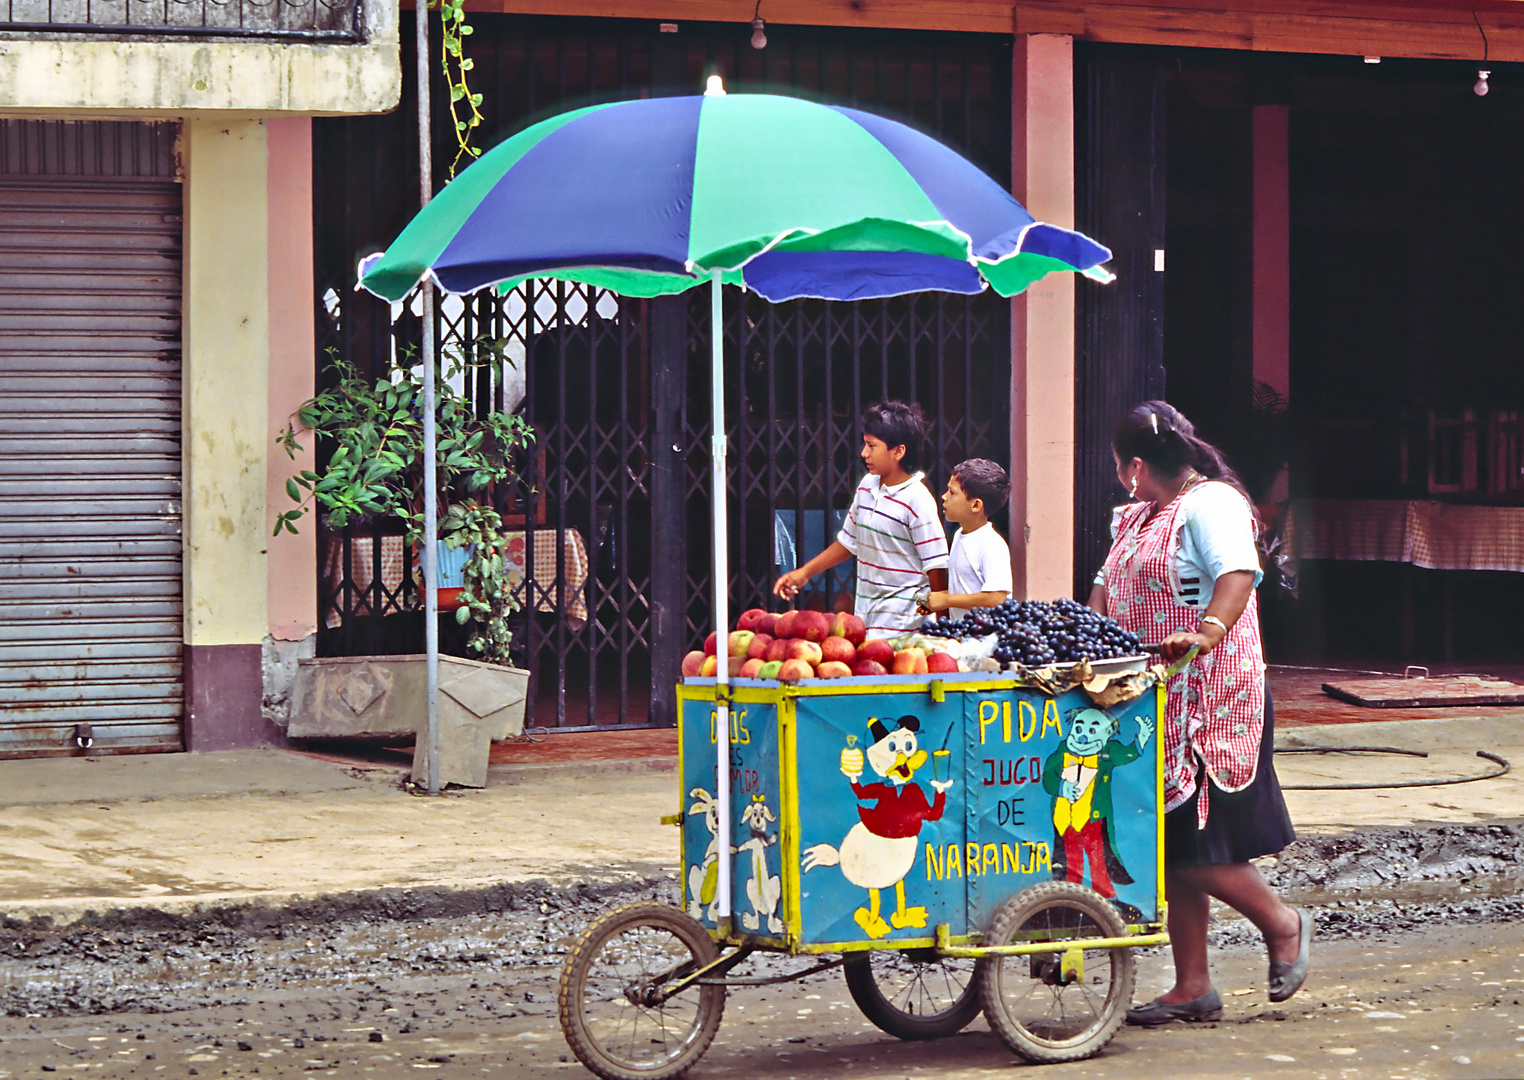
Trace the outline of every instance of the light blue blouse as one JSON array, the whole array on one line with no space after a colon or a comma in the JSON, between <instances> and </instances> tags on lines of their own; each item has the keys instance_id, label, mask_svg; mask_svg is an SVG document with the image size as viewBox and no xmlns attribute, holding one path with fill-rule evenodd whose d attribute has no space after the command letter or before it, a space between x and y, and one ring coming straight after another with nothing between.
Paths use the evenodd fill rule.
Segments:
<instances>
[{"instance_id":1,"label":"light blue blouse","mask_svg":"<svg viewBox=\"0 0 1524 1080\"><path fill-rule=\"evenodd\" d=\"M1231 485L1219 481L1200 484L1183 494L1176 565L1180 585L1177 600L1187 606L1204 609L1211 603L1216 580L1225 574L1237 571L1254 571L1256 589L1263 578L1255 536L1252 512L1246 499ZM1122 506L1113 512L1111 534L1114 542ZM1094 578L1096 584L1104 584L1104 566Z\"/></svg>"}]
</instances>

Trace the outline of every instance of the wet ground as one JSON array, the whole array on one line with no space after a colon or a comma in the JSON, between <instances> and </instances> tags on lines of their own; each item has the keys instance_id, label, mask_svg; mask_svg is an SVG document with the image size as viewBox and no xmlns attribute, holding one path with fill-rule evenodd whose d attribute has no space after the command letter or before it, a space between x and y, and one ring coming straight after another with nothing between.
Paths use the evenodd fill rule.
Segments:
<instances>
[{"instance_id":1,"label":"wet ground","mask_svg":"<svg viewBox=\"0 0 1524 1080\"><path fill-rule=\"evenodd\" d=\"M492 911L331 911L307 920L276 911L109 929L82 927L56 933L15 930L0 938L0 1077L409 1076L438 1069L452 1075L527 1076L580 1067L569 1054L555 1020L555 982L565 949L585 923L617 903L642 897L675 898L671 880L633 879L624 887L505 894ZM1325 1076L1336 1079L1524 1076L1524 897L1520 891L1524 831L1512 823L1315 837L1301 841L1266 871L1291 896L1319 902L1315 974L1305 992L1281 1007L1266 1004L1263 952L1251 927L1231 917L1219 920L1214 935L1217 980L1228 1006L1224 1023L1123 1031L1097 1060L1051 1069L1088 1076ZM693 1077L804 1076L840 1069L856 1076L973 1075L1008 1067L1014 1059L980 1019L960 1037L927 1044L896 1043L862 1020L835 971L785 986L732 992L720 1037ZM1145 1000L1168 986L1169 960L1160 949L1141 952L1137 1000Z\"/></svg>"}]
</instances>

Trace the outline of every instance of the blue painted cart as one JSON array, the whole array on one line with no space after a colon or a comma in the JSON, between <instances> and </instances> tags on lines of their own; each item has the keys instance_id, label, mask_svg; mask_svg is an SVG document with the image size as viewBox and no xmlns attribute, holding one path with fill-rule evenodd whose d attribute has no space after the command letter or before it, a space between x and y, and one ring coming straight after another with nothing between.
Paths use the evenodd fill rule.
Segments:
<instances>
[{"instance_id":1,"label":"blue painted cart","mask_svg":"<svg viewBox=\"0 0 1524 1080\"><path fill-rule=\"evenodd\" d=\"M565 962L559 996L562 1026L580 1061L606 1080L679 1076L705 1052L717 1031L727 988L784 981L840 964L855 1002L878 1027L902 1039L952 1035L983 1010L994 1030L1017 1052L1036 1062L1072 1061L1098 1053L1121 1025L1133 988L1132 947L1163 942L1162 785L1158 738L1164 685L1150 674L1133 675L1132 699L1104 707L1082 686L1054 696L1014 677L962 674L780 682L736 679L729 688L730 834L718 836L716 686L711 678L680 685L680 823L682 838L681 909L646 902L612 911L589 927ZM743 977L731 973L757 949L816 960L782 976ZM730 917L721 901L721 859L730 859Z\"/></svg>"}]
</instances>

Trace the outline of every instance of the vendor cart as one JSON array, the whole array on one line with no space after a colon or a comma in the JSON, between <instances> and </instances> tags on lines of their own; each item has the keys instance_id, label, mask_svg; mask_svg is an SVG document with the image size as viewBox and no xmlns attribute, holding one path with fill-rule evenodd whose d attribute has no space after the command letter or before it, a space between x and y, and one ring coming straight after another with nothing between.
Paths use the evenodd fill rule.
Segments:
<instances>
[{"instance_id":1,"label":"vendor cart","mask_svg":"<svg viewBox=\"0 0 1524 1080\"><path fill-rule=\"evenodd\" d=\"M1014 1051L1036 1062L1074 1061L1101 1051L1123 1021L1134 984L1133 947L1163 943L1162 782L1158 733L1165 691L1160 671L1138 663L1054 678L968 674L776 681L689 679L680 688L680 802L682 907L640 902L609 912L587 928L565 961L558 996L561 1025L578 1060L606 1080L677 1077L704 1054L718 1030L728 988L784 981L842 965L853 1000L876 1026L904 1040L955 1034L983 1010L991 1026ZM736 969L760 949L802 959L797 971L748 977ZM731 811L721 814L716 795L727 734Z\"/></svg>"}]
</instances>

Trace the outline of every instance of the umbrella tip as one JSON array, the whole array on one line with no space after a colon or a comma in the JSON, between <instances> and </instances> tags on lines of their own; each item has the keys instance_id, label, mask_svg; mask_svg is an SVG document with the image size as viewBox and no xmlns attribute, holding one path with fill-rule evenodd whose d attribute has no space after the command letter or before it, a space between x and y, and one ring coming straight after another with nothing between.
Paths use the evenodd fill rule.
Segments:
<instances>
[{"instance_id":1,"label":"umbrella tip","mask_svg":"<svg viewBox=\"0 0 1524 1080\"><path fill-rule=\"evenodd\" d=\"M704 96L725 96L726 92L721 75L715 74L708 77L704 92Z\"/></svg>"}]
</instances>

